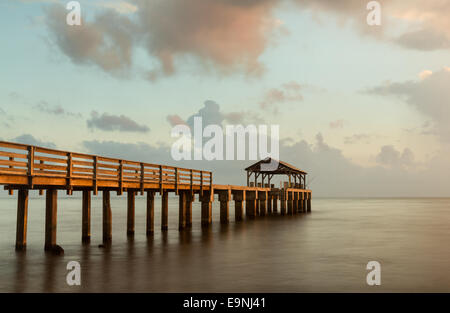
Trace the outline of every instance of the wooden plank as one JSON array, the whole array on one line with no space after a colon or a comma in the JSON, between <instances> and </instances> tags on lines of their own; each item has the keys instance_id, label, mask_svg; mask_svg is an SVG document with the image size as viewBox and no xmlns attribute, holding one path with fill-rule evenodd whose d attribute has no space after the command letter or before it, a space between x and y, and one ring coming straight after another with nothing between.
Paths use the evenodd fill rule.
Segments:
<instances>
[{"instance_id":1,"label":"wooden plank","mask_svg":"<svg viewBox=\"0 0 450 313\"><path fill-rule=\"evenodd\" d=\"M67 159L57 158L47 157L36 155L35 155L34 159L37 161L45 161L50 162L63 164L67 164Z\"/></svg>"},{"instance_id":2,"label":"wooden plank","mask_svg":"<svg viewBox=\"0 0 450 313\"><path fill-rule=\"evenodd\" d=\"M26 162L13 161L7 160L0 160L0 165L10 166L23 167L28 167L28 163Z\"/></svg>"},{"instance_id":3,"label":"wooden plank","mask_svg":"<svg viewBox=\"0 0 450 313\"><path fill-rule=\"evenodd\" d=\"M0 156L5 157L12 158L27 159L27 155L26 154L22 154L10 152L0 151Z\"/></svg>"},{"instance_id":4,"label":"wooden plank","mask_svg":"<svg viewBox=\"0 0 450 313\"><path fill-rule=\"evenodd\" d=\"M0 147L12 149L23 150L28 150L28 146L23 144L12 143L3 141L0 141Z\"/></svg>"}]
</instances>

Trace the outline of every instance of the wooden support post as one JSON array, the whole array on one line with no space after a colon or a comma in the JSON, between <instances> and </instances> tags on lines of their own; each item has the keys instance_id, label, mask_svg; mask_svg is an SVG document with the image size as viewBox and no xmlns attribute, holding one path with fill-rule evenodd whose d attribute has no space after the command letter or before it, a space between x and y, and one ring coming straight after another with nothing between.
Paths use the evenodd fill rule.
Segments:
<instances>
[{"instance_id":1,"label":"wooden support post","mask_svg":"<svg viewBox=\"0 0 450 313\"><path fill-rule=\"evenodd\" d=\"M186 192L182 191L179 191L178 196L179 194L179 230L184 230L186 227L186 199Z\"/></svg>"},{"instance_id":2,"label":"wooden support post","mask_svg":"<svg viewBox=\"0 0 450 313\"><path fill-rule=\"evenodd\" d=\"M146 229L146 235L148 236L153 235L154 231L154 194L156 194L152 191L147 191L147 210Z\"/></svg>"},{"instance_id":3,"label":"wooden support post","mask_svg":"<svg viewBox=\"0 0 450 313\"><path fill-rule=\"evenodd\" d=\"M83 190L82 193L82 243L88 243L90 242L91 232L91 191L87 190Z\"/></svg>"},{"instance_id":4,"label":"wooden support post","mask_svg":"<svg viewBox=\"0 0 450 313\"><path fill-rule=\"evenodd\" d=\"M233 193L233 197L235 202L235 221L242 221L243 217L243 201L245 201L245 191L235 191L237 192Z\"/></svg>"},{"instance_id":5,"label":"wooden support post","mask_svg":"<svg viewBox=\"0 0 450 313\"><path fill-rule=\"evenodd\" d=\"M265 216L266 214L266 208L267 196L267 192L265 191L261 192L260 191L258 195L259 209L259 215L261 216Z\"/></svg>"},{"instance_id":6,"label":"wooden support post","mask_svg":"<svg viewBox=\"0 0 450 313\"><path fill-rule=\"evenodd\" d=\"M296 192L293 192L293 214L297 214L298 212L298 192L294 191Z\"/></svg>"},{"instance_id":7,"label":"wooden support post","mask_svg":"<svg viewBox=\"0 0 450 313\"><path fill-rule=\"evenodd\" d=\"M246 194L246 216L249 218L255 218L256 214L256 208L257 192L255 191L247 191Z\"/></svg>"},{"instance_id":8,"label":"wooden support post","mask_svg":"<svg viewBox=\"0 0 450 313\"><path fill-rule=\"evenodd\" d=\"M19 189L18 196L17 214L16 237L16 244L15 248L17 251L26 250L27 225L28 203L28 198L29 191L26 189Z\"/></svg>"},{"instance_id":9,"label":"wooden support post","mask_svg":"<svg viewBox=\"0 0 450 313\"><path fill-rule=\"evenodd\" d=\"M219 193L220 209L220 220L221 224L225 224L229 223L229 205L230 195L230 191L223 191Z\"/></svg>"},{"instance_id":10,"label":"wooden support post","mask_svg":"<svg viewBox=\"0 0 450 313\"><path fill-rule=\"evenodd\" d=\"M161 230L165 231L168 230L168 191L163 190L162 192L161 201Z\"/></svg>"},{"instance_id":11,"label":"wooden support post","mask_svg":"<svg viewBox=\"0 0 450 313\"><path fill-rule=\"evenodd\" d=\"M292 191L288 191L288 214L291 215L293 214L293 193Z\"/></svg>"},{"instance_id":12,"label":"wooden support post","mask_svg":"<svg viewBox=\"0 0 450 313\"><path fill-rule=\"evenodd\" d=\"M44 247L46 251L50 251L56 248L57 223L57 189L48 189L46 192L46 212L45 235L45 247Z\"/></svg>"},{"instance_id":13,"label":"wooden support post","mask_svg":"<svg viewBox=\"0 0 450 313\"><path fill-rule=\"evenodd\" d=\"M267 207L267 213L270 214L272 213L272 196L270 190L267 194L267 201L266 199Z\"/></svg>"},{"instance_id":14,"label":"wooden support post","mask_svg":"<svg viewBox=\"0 0 450 313\"><path fill-rule=\"evenodd\" d=\"M306 214L307 210L307 195L309 194L305 193L304 192L303 205L304 211Z\"/></svg>"},{"instance_id":15,"label":"wooden support post","mask_svg":"<svg viewBox=\"0 0 450 313\"><path fill-rule=\"evenodd\" d=\"M282 190L280 196L280 201L281 215L285 215L286 213L286 191L284 190Z\"/></svg>"},{"instance_id":16,"label":"wooden support post","mask_svg":"<svg viewBox=\"0 0 450 313\"><path fill-rule=\"evenodd\" d=\"M192 226L192 204L195 199L195 195L193 193L189 192L186 195L186 228L191 228Z\"/></svg>"},{"instance_id":17,"label":"wooden support post","mask_svg":"<svg viewBox=\"0 0 450 313\"><path fill-rule=\"evenodd\" d=\"M260 210L260 202L259 195L257 200L256 198L255 205L255 216L259 216L261 215Z\"/></svg>"},{"instance_id":18,"label":"wooden support post","mask_svg":"<svg viewBox=\"0 0 450 313\"><path fill-rule=\"evenodd\" d=\"M298 208L300 213L304 213L303 200L304 193L302 192L300 192L299 195L298 204Z\"/></svg>"},{"instance_id":19,"label":"wooden support post","mask_svg":"<svg viewBox=\"0 0 450 313\"><path fill-rule=\"evenodd\" d=\"M276 194L274 195L273 196L272 209L273 213L277 213L278 207L278 195Z\"/></svg>"},{"instance_id":20,"label":"wooden support post","mask_svg":"<svg viewBox=\"0 0 450 313\"><path fill-rule=\"evenodd\" d=\"M135 196L136 192L132 190L128 190L127 193L127 236L134 236L135 230Z\"/></svg>"},{"instance_id":21,"label":"wooden support post","mask_svg":"<svg viewBox=\"0 0 450 313\"><path fill-rule=\"evenodd\" d=\"M311 211L311 193L306 194L308 195L307 204L307 212L310 213Z\"/></svg>"},{"instance_id":22,"label":"wooden support post","mask_svg":"<svg viewBox=\"0 0 450 313\"><path fill-rule=\"evenodd\" d=\"M102 191L103 199L103 231L103 244L106 245L111 243L112 241L112 214L110 200L110 191L108 190L104 190Z\"/></svg>"},{"instance_id":23,"label":"wooden support post","mask_svg":"<svg viewBox=\"0 0 450 313\"><path fill-rule=\"evenodd\" d=\"M202 227L209 227L212 222L212 205L210 192L208 192L204 191L202 196L201 197L201 221Z\"/></svg>"}]
</instances>

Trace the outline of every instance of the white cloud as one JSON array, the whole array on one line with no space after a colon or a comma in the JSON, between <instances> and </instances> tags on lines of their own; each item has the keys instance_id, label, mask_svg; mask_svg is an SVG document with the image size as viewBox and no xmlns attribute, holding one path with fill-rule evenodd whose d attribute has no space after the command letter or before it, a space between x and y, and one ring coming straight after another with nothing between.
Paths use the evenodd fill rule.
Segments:
<instances>
[{"instance_id":1,"label":"white cloud","mask_svg":"<svg viewBox=\"0 0 450 313\"><path fill-rule=\"evenodd\" d=\"M109 9L112 9L119 13L123 14L127 14L134 13L138 10L137 6L125 1L102 1L97 4L98 6Z\"/></svg>"}]
</instances>

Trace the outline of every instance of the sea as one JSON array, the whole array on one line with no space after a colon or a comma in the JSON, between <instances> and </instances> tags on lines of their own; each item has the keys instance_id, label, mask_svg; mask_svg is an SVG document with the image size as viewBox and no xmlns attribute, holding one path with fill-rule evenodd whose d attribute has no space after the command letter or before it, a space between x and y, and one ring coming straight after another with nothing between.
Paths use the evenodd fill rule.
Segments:
<instances>
[{"instance_id":1,"label":"sea","mask_svg":"<svg viewBox=\"0 0 450 313\"><path fill-rule=\"evenodd\" d=\"M102 203L100 197L92 197L91 243L82 245L81 240L81 196L75 193L73 197L59 197L58 202L57 242L65 251L64 255L55 255L44 252L45 197L31 196L29 201L27 247L26 252L15 252L15 242L17 195L0 198L0 292L239 292L341 292L450 292L450 198L312 198L312 213L282 216L278 213L239 222L234 221L234 203L230 201L230 224L221 226L219 219L219 201L213 202L213 221L211 227L202 229L200 221L201 209L197 199L193 204L193 224L190 230L178 231L178 200L174 197L169 199L169 231L160 231L161 198L155 197L155 232L153 236L146 237L146 199L140 196L136 197L136 235L128 238L126 234L127 197L112 197L112 246L102 248ZM66 278L71 271L67 264L75 260L80 266L80 285L69 285ZM379 264L379 285L367 284L373 268L368 268L368 263L373 261Z\"/></svg>"}]
</instances>

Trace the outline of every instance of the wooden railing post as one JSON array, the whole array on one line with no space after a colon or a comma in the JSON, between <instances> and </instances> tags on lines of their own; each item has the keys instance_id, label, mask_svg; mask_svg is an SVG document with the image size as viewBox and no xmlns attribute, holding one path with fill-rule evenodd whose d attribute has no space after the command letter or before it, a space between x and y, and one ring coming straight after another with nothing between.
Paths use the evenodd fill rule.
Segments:
<instances>
[{"instance_id":1,"label":"wooden railing post","mask_svg":"<svg viewBox=\"0 0 450 313\"><path fill-rule=\"evenodd\" d=\"M160 165L159 168L159 180L160 190L160 194L164 193L163 192L163 177L162 179L163 172L162 165Z\"/></svg>"},{"instance_id":2,"label":"wooden railing post","mask_svg":"<svg viewBox=\"0 0 450 313\"><path fill-rule=\"evenodd\" d=\"M28 180L29 188L32 189L33 187L34 166L34 148L33 146L29 146L28 149Z\"/></svg>"},{"instance_id":3,"label":"wooden railing post","mask_svg":"<svg viewBox=\"0 0 450 313\"><path fill-rule=\"evenodd\" d=\"M203 171L200 171L200 195L203 196Z\"/></svg>"},{"instance_id":4,"label":"wooden railing post","mask_svg":"<svg viewBox=\"0 0 450 313\"><path fill-rule=\"evenodd\" d=\"M117 194L120 195L124 194L123 193L123 160L119 160L119 190Z\"/></svg>"},{"instance_id":5,"label":"wooden railing post","mask_svg":"<svg viewBox=\"0 0 450 313\"><path fill-rule=\"evenodd\" d=\"M8 189L8 193L11 197L14 193L14 190L11 188ZM14 161L14 157L9 157L9 161L13 162ZM14 167L11 165L8 167L12 169Z\"/></svg>"},{"instance_id":6,"label":"wooden railing post","mask_svg":"<svg viewBox=\"0 0 450 313\"><path fill-rule=\"evenodd\" d=\"M96 156L94 156L93 169L93 191L94 195L98 195L97 175L98 174L97 171L98 157Z\"/></svg>"},{"instance_id":7,"label":"wooden railing post","mask_svg":"<svg viewBox=\"0 0 450 313\"><path fill-rule=\"evenodd\" d=\"M141 163L140 166L141 166L140 171L141 174L140 179L140 185L141 195L144 195L144 180L145 172L144 163Z\"/></svg>"},{"instance_id":8,"label":"wooden railing post","mask_svg":"<svg viewBox=\"0 0 450 313\"><path fill-rule=\"evenodd\" d=\"M179 180L178 175L178 168L175 168L175 194L178 195L178 178Z\"/></svg>"},{"instance_id":9,"label":"wooden railing post","mask_svg":"<svg viewBox=\"0 0 450 313\"><path fill-rule=\"evenodd\" d=\"M68 195L72 195L72 180L71 182L72 174L73 165L72 162L72 153L67 153L67 183L67 193Z\"/></svg>"},{"instance_id":10,"label":"wooden railing post","mask_svg":"<svg viewBox=\"0 0 450 313\"><path fill-rule=\"evenodd\" d=\"M190 189L192 195L193 187L193 171L194 170L190 169Z\"/></svg>"}]
</instances>

